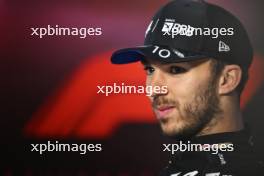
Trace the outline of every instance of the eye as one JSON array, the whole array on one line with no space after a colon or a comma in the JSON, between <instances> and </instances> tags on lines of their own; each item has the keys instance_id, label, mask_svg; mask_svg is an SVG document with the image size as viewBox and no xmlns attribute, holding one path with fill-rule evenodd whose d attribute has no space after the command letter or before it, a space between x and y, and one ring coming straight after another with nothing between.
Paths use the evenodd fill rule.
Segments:
<instances>
[{"instance_id":1,"label":"eye","mask_svg":"<svg viewBox=\"0 0 264 176\"><path fill-rule=\"evenodd\" d=\"M187 71L185 68L177 66L171 66L169 72L172 74L178 74L183 73Z\"/></svg>"},{"instance_id":2,"label":"eye","mask_svg":"<svg viewBox=\"0 0 264 176\"><path fill-rule=\"evenodd\" d=\"M151 75L154 71L154 68L150 66L144 66L144 70L145 70L147 75Z\"/></svg>"}]
</instances>

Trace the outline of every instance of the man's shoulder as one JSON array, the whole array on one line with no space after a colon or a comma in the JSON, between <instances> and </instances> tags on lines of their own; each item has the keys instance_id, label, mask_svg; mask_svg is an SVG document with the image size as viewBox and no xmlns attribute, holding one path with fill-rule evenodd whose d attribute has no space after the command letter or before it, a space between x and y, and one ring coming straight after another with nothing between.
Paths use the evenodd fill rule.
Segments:
<instances>
[{"instance_id":1,"label":"man's shoulder","mask_svg":"<svg viewBox=\"0 0 264 176\"><path fill-rule=\"evenodd\" d=\"M221 175L231 176L258 175L264 175L264 164L263 160L250 145L243 145L239 146L235 146L234 151L223 152L220 152L216 154L208 154L207 165L204 170L205 173L208 173L218 171L222 174Z\"/></svg>"},{"instance_id":2,"label":"man's shoulder","mask_svg":"<svg viewBox=\"0 0 264 176\"><path fill-rule=\"evenodd\" d=\"M263 160L253 149L249 148L248 150L240 150L232 152L228 152L225 154L225 158L227 161L227 167L231 169L233 172L238 174L239 175L253 175L253 173L256 174L260 175L260 173L262 173L261 175L264 175L264 165Z\"/></svg>"}]
</instances>

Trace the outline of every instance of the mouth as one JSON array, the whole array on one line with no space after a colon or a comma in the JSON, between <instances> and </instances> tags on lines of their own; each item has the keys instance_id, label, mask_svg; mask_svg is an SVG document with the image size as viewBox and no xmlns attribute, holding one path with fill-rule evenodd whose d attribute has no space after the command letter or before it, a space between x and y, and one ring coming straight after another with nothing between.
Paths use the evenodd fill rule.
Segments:
<instances>
[{"instance_id":1,"label":"mouth","mask_svg":"<svg viewBox=\"0 0 264 176\"><path fill-rule=\"evenodd\" d=\"M157 115L158 120L163 120L167 118L170 113L174 110L175 106L165 105L164 106L160 106L155 108L155 111Z\"/></svg>"}]
</instances>

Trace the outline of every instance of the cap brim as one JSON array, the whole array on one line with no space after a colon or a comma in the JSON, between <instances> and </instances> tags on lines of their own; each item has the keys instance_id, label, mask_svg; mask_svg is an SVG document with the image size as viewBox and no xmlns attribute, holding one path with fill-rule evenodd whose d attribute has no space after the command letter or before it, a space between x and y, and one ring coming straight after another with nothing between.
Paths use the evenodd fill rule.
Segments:
<instances>
[{"instance_id":1,"label":"cap brim","mask_svg":"<svg viewBox=\"0 0 264 176\"><path fill-rule=\"evenodd\" d=\"M158 61L164 63L171 63L184 62L196 60L205 58L209 58L203 54L195 52L180 50L182 49L174 49L164 46L158 46L150 45L148 46L141 46L133 48L127 48L119 50L113 53L111 58L111 62L114 64L124 64L145 60L146 58Z\"/></svg>"}]
</instances>

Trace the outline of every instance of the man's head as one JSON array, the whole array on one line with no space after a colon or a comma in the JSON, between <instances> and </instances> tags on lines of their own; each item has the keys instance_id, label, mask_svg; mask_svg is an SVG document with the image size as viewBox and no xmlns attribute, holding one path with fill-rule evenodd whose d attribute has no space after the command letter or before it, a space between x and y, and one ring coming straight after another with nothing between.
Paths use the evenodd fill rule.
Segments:
<instances>
[{"instance_id":1,"label":"man's head","mask_svg":"<svg viewBox=\"0 0 264 176\"><path fill-rule=\"evenodd\" d=\"M229 108L223 105L227 97L234 97L239 105L239 97L247 79L248 69L252 61L253 51L246 32L243 26L236 17L220 7L202 1L182 0L173 0L163 7L156 13L147 29L144 46L124 49L117 51L113 54L111 59L112 63L119 64L129 63L138 61L142 62L147 73L147 80L146 82L148 86L168 86L168 93L154 94L151 97L153 108L160 122L163 132L170 136L175 136L184 138L202 133L205 128L218 122L222 112L224 111L223 107Z\"/></svg>"},{"instance_id":2,"label":"man's head","mask_svg":"<svg viewBox=\"0 0 264 176\"><path fill-rule=\"evenodd\" d=\"M179 139L187 138L202 132L205 127L209 125L213 125L217 122L217 118L221 117L222 109L220 102L222 97L227 96L237 96L237 92L236 90L241 80L242 71L238 65L226 65L223 63L218 63L216 59L209 58L196 61L177 63L164 64L147 59L142 62L147 75L146 84L149 86L167 86L167 92L165 92L154 94L150 97L153 109L159 121L164 134L175 137Z\"/></svg>"}]
</instances>

